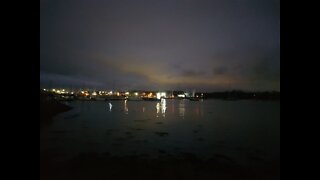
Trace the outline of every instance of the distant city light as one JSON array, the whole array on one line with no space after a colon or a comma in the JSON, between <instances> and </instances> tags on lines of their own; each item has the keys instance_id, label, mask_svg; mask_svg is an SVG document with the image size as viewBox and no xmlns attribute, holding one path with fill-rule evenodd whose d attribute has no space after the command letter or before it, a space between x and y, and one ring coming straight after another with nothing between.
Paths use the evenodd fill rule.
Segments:
<instances>
[{"instance_id":1,"label":"distant city light","mask_svg":"<svg viewBox=\"0 0 320 180\"><path fill-rule=\"evenodd\" d=\"M185 95L183 94L179 94L176 96L180 97L185 98Z\"/></svg>"},{"instance_id":2,"label":"distant city light","mask_svg":"<svg viewBox=\"0 0 320 180\"><path fill-rule=\"evenodd\" d=\"M95 92L93 92L92 95L95 96L98 94Z\"/></svg>"},{"instance_id":3,"label":"distant city light","mask_svg":"<svg viewBox=\"0 0 320 180\"><path fill-rule=\"evenodd\" d=\"M55 92L57 90L53 89L51 90Z\"/></svg>"},{"instance_id":4,"label":"distant city light","mask_svg":"<svg viewBox=\"0 0 320 180\"><path fill-rule=\"evenodd\" d=\"M161 99L163 96L165 98L166 97L166 93L164 92L160 92L156 93L156 95L157 99Z\"/></svg>"},{"instance_id":5,"label":"distant city light","mask_svg":"<svg viewBox=\"0 0 320 180\"><path fill-rule=\"evenodd\" d=\"M138 93L137 92L133 93L137 96L138 96Z\"/></svg>"},{"instance_id":6,"label":"distant city light","mask_svg":"<svg viewBox=\"0 0 320 180\"><path fill-rule=\"evenodd\" d=\"M125 92L125 95L129 95L129 92Z\"/></svg>"}]
</instances>

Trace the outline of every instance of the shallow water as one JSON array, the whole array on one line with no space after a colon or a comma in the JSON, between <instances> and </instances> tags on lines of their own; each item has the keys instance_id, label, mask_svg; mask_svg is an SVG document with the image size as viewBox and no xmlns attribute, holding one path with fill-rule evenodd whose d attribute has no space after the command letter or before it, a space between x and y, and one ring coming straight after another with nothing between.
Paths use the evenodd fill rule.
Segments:
<instances>
[{"instance_id":1,"label":"shallow water","mask_svg":"<svg viewBox=\"0 0 320 180\"><path fill-rule=\"evenodd\" d=\"M73 109L57 116L48 124L40 129L40 155L57 158L68 159L85 152L106 153L116 156L131 155L143 155L151 158L163 155L173 155L178 157L184 153L191 153L201 158L215 157L227 161L233 161L239 164L255 166L264 163L272 162L278 160L280 156L280 102L252 101L234 101L212 100L197 101L181 100L165 100L165 102L131 101L111 101L112 107L107 102L99 101L83 102L77 101L68 103Z\"/></svg>"}]
</instances>

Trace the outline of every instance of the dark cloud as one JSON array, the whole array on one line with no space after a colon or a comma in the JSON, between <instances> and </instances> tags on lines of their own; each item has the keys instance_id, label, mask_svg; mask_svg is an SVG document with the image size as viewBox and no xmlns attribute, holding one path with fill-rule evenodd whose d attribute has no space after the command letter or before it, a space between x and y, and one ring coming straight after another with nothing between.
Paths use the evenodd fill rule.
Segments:
<instances>
[{"instance_id":1,"label":"dark cloud","mask_svg":"<svg viewBox=\"0 0 320 180\"><path fill-rule=\"evenodd\" d=\"M228 69L229 68L221 66L219 67L214 67L213 70L213 75L223 75L227 73Z\"/></svg>"},{"instance_id":2,"label":"dark cloud","mask_svg":"<svg viewBox=\"0 0 320 180\"><path fill-rule=\"evenodd\" d=\"M91 87L101 88L105 85L100 82L97 82L93 79L85 78L87 77L75 76L58 74L46 73L40 72L40 84L41 82L44 86L52 88L53 87L64 87L83 88L93 88Z\"/></svg>"},{"instance_id":3,"label":"dark cloud","mask_svg":"<svg viewBox=\"0 0 320 180\"><path fill-rule=\"evenodd\" d=\"M82 0L75 1L67 0L42 0L40 4L40 71L47 74L55 74L98 83L107 88L111 88L115 85L119 88L173 88L182 87L186 88L196 86L208 89L239 88L248 89L257 88L280 90L280 44L279 1L249 0L240 1L232 0L200 0L165 0L161 1L155 0L146 1L142 0L96 0L92 1ZM70 83L70 87L79 81L67 81L60 78L66 84ZM46 80L42 78L41 83L48 84Z\"/></svg>"},{"instance_id":4,"label":"dark cloud","mask_svg":"<svg viewBox=\"0 0 320 180\"><path fill-rule=\"evenodd\" d=\"M192 70L188 69L190 70L183 70L181 74L182 76L193 77L197 77L201 76L205 74L206 73Z\"/></svg>"}]
</instances>

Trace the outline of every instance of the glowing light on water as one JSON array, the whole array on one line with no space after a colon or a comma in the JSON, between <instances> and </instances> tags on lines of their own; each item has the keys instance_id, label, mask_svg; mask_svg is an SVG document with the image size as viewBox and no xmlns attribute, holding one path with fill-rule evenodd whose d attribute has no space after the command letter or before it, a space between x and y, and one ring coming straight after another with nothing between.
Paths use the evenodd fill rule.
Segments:
<instances>
[{"instance_id":1,"label":"glowing light on water","mask_svg":"<svg viewBox=\"0 0 320 180\"><path fill-rule=\"evenodd\" d=\"M124 102L124 108L125 114L128 114L128 110L127 101L126 99Z\"/></svg>"},{"instance_id":2,"label":"glowing light on water","mask_svg":"<svg viewBox=\"0 0 320 180\"><path fill-rule=\"evenodd\" d=\"M179 117L180 115L183 119L184 118L185 112L185 107L184 100L181 100L179 104Z\"/></svg>"},{"instance_id":3,"label":"glowing light on water","mask_svg":"<svg viewBox=\"0 0 320 180\"><path fill-rule=\"evenodd\" d=\"M157 118L160 111L160 103L157 103L156 107L157 111Z\"/></svg>"},{"instance_id":4,"label":"glowing light on water","mask_svg":"<svg viewBox=\"0 0 320 180\"><path fill-rule=\"evenodd\" d=\"M163 117L165 117L165 112L167 107L166 106L166 99L161 99L161 108Z\"/></svg>"},{"instance_id":5,"label":"glowing light on water","mask_svg":"<svg viewBox=\"0 0 320 180\"><path fill-rule=\"evenodd\" d=\"M110 102L109 104L109 110L111 111L112 108L112 104Z\"/></svg>"}]
</instances>

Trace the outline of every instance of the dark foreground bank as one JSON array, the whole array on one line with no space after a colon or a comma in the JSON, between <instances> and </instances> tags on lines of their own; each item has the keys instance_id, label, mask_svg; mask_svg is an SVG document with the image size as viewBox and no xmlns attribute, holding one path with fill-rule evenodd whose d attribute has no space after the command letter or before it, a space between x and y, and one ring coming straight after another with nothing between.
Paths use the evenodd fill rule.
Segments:
<instances>
[{"instance_id":1,"label":"dark foreground bank","mask_svg":"<svg viewBox=\"0 0 320 180\"><path fill-rule=\"evenodd\" d=\"M52 95L51 97L50 95L43 92L40 92L40 122L44 122L49 120L50 119L54 116L60 113L67 111L71 109L72 108L54 99Z\"/></svg>"},{"instance_id":2,"label":"dark foreground bank","mask_svg":"<svg viewBox=\"0 0 320 180\"><path fill-rule=\"evenodd\" d=\"M222 157L215 157L205 160L200 159L189 153L182 154L182 156L178 157L167 155L160 156L155 159L147 158L148 155L115 157L108 154L101 155L94 153L86 153L69 160L62 160L51 158L42 157L40 161L40 180L100 180L104 179L108 180L115 179L130 179L149 180L176 179L199 180L203 179L234 180L273 180L280 179L280 172L279 161L270 164L270 162L263 167L251 167L251 169L241 167L241 166L234 162Z\"/></svg>"}]
</instances>

